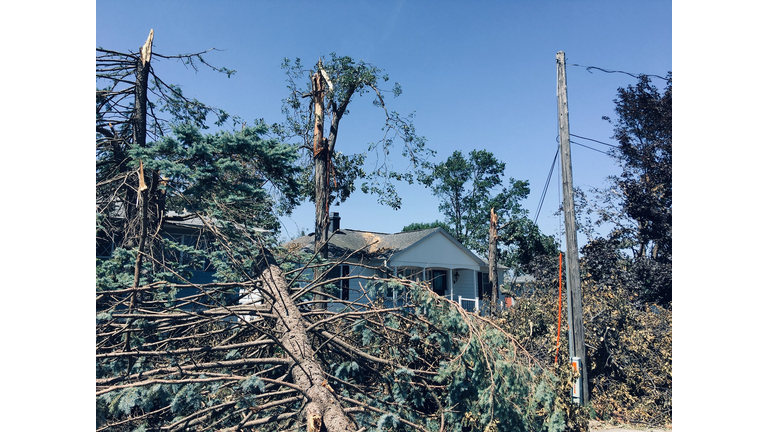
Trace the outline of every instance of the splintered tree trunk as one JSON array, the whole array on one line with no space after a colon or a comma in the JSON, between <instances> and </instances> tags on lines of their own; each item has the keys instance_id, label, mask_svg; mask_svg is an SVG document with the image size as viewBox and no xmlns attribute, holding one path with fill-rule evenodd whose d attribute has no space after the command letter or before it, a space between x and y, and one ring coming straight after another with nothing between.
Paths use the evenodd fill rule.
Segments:
<instances>
[{"instance_id":1,"label":"splintered tree trunk","mask_svg":"<svg viewBox=\"0 0 768 432\"><path fill-rule=\"evenodd\" d=\"M134 145L142 147L146 146L146 118L147 112L146 108L147 100L148 81L153 39L153 30L150 30L148 38L144 45L140 48L140 58L137 63L135 93L135 100L133 122L133 141ZM148 218L148 188L145 183L143 164L141 164L138 171L139 181L138 195L139 209L139 236L134 273L133 289L139 288L143 255L146 243ZM137 293L134 291L130 296L129 311L133 311L138 305ZM130 338L127 332L124 343L126 351L130 350ZM131 357L128 357L128 371L130 371L133 362Z\"/></svg>"},{"instance_id":2,"label":"splintered tree trunk","mask_svg":"<svg viewBox=\"0 0 768 432\"><path fill-rule=\"evenodd\" d=\"M329 432L339 432L354 431L358 429L352 419L345 414L342 405L327 385L325 379L325 373L313 354L315 350L308 337L306 324L297 306L292 300L284 275L271 256L267 256L267 260L261 272L261 278L267 301L273 314L278 316L277 332L281 346L294 361L290 371L294 383L301 388L308 400L304 413L308 431L320 431L322 426Z\"/></svg>"},{"instance_id":3,"label":"splintered tree trunk","mask_svg":"<svg viewBox=\"0 0 768 432\"><path fill-rule=\"evenodd\" d=\"M315 252L324 259L328 259L328 251L327 242L328 238L329 206L330 185L329 180L329 162L330 156L327 139L324 138L324 82L320 72L316 72L312 77L314 114L315 118L314 137L314 170L315 192ZM319 269L315 269L315 280L319 279L323 272ZM315 308L325 309L325 303L316 303ZM325 300L324 296L316 294L314 300ZM323 290L320 285L318 289Z\"/></svg>"},{"instance_id":4,"label":"splintered tree trunk","mask_svg":"<svg viewBox=\"0 0 768 432\"><path fill-rule=\"evenodd\" d=\"M328 155L327 142L324 137L324 111L323 106L324 100L323 79L318 71L312 78L315 122L314 133L314 154L315 208L315 252L319 251L323 258L327 258L327 247L326 242L328 238L327 228L328 222L328 207L329 193L328 170Z\"/></svg>"},{"instance_id":5,"label":"splintered tree trunk","mask_svg":"<svg viewBox=\"0 0 768 432\"><path fill-rule=\"evenodd\" d=\"M498 218L492 207L490 215L489 244L489 279L491 287L491 314L495 316L498 302L498 292L499 282L497 276L497 270L498 266L497 262L498 258L497 245L497 240Z\"/></svg>"},{"instance_id":6,"label":"splintered tree trunk","mask_svg":"<svg viewBox=\"0 0 768 432\"><path fill-rule=\"evenodd\" d=\"M135 93L135 100L133 122L133 142L135 146L144 147L146 143L147 94L153 38L153 30L151 30L145 43L140 49L140 57L137 63ZM147 228L148 188L145 183L143 165L139 166L139 186L138 190L140 209L140 228L137 257L134 278L134 288L138 287L143 250L146 242ZM133 306L135 294L130 301Z\"/></svg>"}]
</instances>

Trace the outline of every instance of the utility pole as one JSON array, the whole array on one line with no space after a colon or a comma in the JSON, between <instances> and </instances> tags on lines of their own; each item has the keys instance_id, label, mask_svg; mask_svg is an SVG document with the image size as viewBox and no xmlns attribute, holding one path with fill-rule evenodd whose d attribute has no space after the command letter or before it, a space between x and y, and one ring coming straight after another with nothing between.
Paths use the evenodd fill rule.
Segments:
<instances>
[{"instance_id":1,"label":"utility pole","mask_svg":"<svg viewBox=\"0 0 768 432\"><path fill-rule=\"evenodd\" d=\"M565 53L561 51L556 54L557 66L557 86L558 114L560 149L564 200L563 205L565 221L566 239L566 267L569 331L569 346L572 363L580 373L574 388L573 400L584 406L588 401L588 386L582 305L582 300L575 217L575 209L573 195L573 183L571 166L569 120L567 96L565 61ZM580 361L574 360L576 356Z\"/></svg>"}]
</instances>

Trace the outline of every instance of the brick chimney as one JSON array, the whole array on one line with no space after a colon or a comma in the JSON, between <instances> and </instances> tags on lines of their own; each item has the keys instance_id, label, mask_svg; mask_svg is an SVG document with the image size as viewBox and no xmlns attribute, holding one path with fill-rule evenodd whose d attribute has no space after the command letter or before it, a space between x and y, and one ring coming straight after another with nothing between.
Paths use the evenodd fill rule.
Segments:
<instances>
[{"instance_id":1,"label":"brick chimney","mask_svg":"<svg viewBox=\"0 0 768 432\"><path fill-rule=\"evenodd\" d=\"M330 218L329 231L330 229L329 235L336 231L340 229L340 219L341 219L338 212L333 212L330 214Z\"/></svg>"}]
</instances>

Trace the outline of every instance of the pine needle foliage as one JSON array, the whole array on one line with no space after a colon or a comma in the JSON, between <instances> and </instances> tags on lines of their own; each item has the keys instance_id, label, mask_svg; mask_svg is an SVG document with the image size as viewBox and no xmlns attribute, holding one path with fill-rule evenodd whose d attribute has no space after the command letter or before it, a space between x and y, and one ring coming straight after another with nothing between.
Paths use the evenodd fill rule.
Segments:
<instances>
[{"instance_id":1,"label":"pine needle foliage","mask_svg":"<svg viewBox=\"0 0 768 432\"><path fill-rule=\"evenodd\" d=\"M342 422L323 420L324 430L494 431L565 431L565 414L557 398L559 381L517 343L512 335L493 321L465 311L458 304L436 295L424 284L389 277L383 268L365 286L372 302L355 303L326 294L341 310L312 308L316 292L340 280L329 276L329 270L340 264L282 250L257 228L274 228L277 212L290 210L299 194L295 148L267 138L264 124L204 134L206 116L214 112L223 123L225 114L183 97L176 87L168 86L155 76L157 93L147 101L147 138L136 139L138 99L131 100L132 88L120 87L141 69L137 54L98 50L98 80L110 81L106 90L97 90L97 200L96 365L96 431L285 430L306 428L306 413L320 402L316 390L321 386L329 397L323 402L347 418ZM172 222L194 224L192 241L172 237L167 228ZM315 366L323 378L322 385L297 378ZM401 304L388 305L382 300L391 288L403 293ZM316 280L301 277L318 267L327 277ZM200 271L213 275L208 283L193 282ZM309 344L300 353L294 344L303 335ZM164 123L156 112L166 112L173 120ZM106 73L110 67L120 69L120 75Z\"/></svg>"}]
</instances>

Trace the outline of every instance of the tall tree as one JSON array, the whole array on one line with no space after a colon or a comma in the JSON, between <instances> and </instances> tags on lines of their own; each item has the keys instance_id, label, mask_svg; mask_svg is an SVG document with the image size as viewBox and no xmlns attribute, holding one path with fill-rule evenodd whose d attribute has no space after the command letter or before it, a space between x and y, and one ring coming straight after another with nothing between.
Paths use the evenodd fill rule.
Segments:
<instances>
[{"instance_id":1,"label":"tall tree","mask_svg":"<svg viewBox=\"0 0 768 432\"><path fill-rule=\"evenodd\" d=\"M327 209L330 203L344 201L355 189L355 180L363 179L362 192L376 194L380 203L397 209L402 204L394 186L394 181L403 180L411 183L423 174L427 159L435 153L426 147L426 138L417 135L413 122L413 114L403 117L396 111L390 111L385 103L384 92L391 92L395 98L402 93L400 83L395 83L390 90L385 90L381 85L389 81L389 76L381 69L369 63L331 53L329 62L321 58L311 70L306 70L298 58L292 63L286 58L283 64L288 79L290 94L283 104L283 110L288 120L277 128L283 136L299 138L308 158L308 171L314 170L313 181L308 181L307 196L314 200L320 216L316 230L327 226ZM352 154L339 152L336 147L342 118L349 113L350 104L355 96L363 97L371 91L374 95L372 104L382 110L383 116L382 138L368 146L368 153ZM405 170L396 169L390 156L397 139L402 142L401 153L408 163ZM368 170L363 169L367 154L372 152L376 154L376 163ZM317 193L321 188L329 191L327 197ZM303 98L311 98L308 106L302 102Z\"/></svg>"},{"instance_id":2,"label":"tall tree","mask_svg":"<svg viewBox=\"0 0 768 432\"><path fill-rule=\"evenodd\" d=\"M336 432L366 429L445 430L564 430L565 420L554 377L517 349L515 342L494 323L469 314L434 294L424 283L372 277L366 288L372 299L381 298L391 286L411 292L403 307L385 309L377 302L355 304L335 298L345 309L341 312L306 309L306 299L327 281L301 280L304 270L314 266L308 258L287 253L274 256L269 240L249 229L268 223L278 204L293 206L298 193L295 175L296 148L265 137L265 125L206 135L194 124L181 120L142 145L134 144L131 121L126 121L125 134L97 135L97 194L99 231L117 236L131 204L134 214L143 214L125 197L158 179L155 192L147 192L147 208L158 217L140 231L146 246L142 254L137 243L118 239L110 257L97 258L96 315L96 409L97 431L295 429ZM171 210L192 212L200 232L197 245L175 244L163 235L163 221L172 218ZM217 272L213 283L192 283L183 264L165 252L181 251L199 261L210 260ZM113 57L114 65L131 65L132 71L117 80L129 81L139 57L129 53ZM102 107L113 107L122 90L112 86ZM134 281L136 255L141 257L138 286ZM127 120L132 118L133 104L123 104ZM182 101L177 106L183 114L191 106ZM152 118L153 104L148 104L148 119Z\"/></svg>"},{"instance_id":3,"label":"tall tree","mask_svg":"<svg viewBox=\"0 0 768 432\"><path fill-rule=\"evenodd\" d=\"M451 227L450 233L467 247L483 255L488 252L488 242L490 214L492 207L498 218L498 236L500 243L508 247L499 251L500 262L510 267L517 268L529 261L532 254L539 253L555 253L554 240L540 234L537 228L527 217L527 211L519 203L529 195L528 182L510 178L507 186L503 186L505 163L498 160L492 153L485 150L473 150L466 159L461 151L456 150L446 161L433 165L432 172L425 176L424 181L441 200L439 208L446 218L446 223Z\"/></svg>"},{"instance_id":4,"label":"tall tree","mask_svg":"<svg viewBox=\"0 0 768 432\"><path fill-rule=\"evenodd\" d=\"M426 139L416 135L411 116L402 117L396 112L387 110L379 81L386 82L390 79L381 69L363 61L356 61L346 56L340 57L331 52L330 61L326 62L321 58L309 73L309 82L306 93L299 90L299 83L304 79L306 71L298 58L292 65L286 57L283 66L287 75L291 94L284 102L283 110L287 117L286 123L277 130L285 137L299 137L310 161L307 167L305 178L309 180L311 171L312 180L307 182L307 195L315 201L315 252L323 259L328 259L329 220L329 208L332 202L345 200L355 189L355 181L361 178L365 179L362 185L363 192L377 194L380 202L391 206L396 209L400 207L400 199L394 187L393 180L406 180L409 184L422 175L426 160L432 153L426 146ZM349 111L349 105L356 93L361 97L372 90L376 94L373 104L384 112L383 137L376 143L370 144L368 151L374 151L382 157L373 169L366 173L363 168L367 154L347 156L335 150L341 121ZM395 170L388 156L397 137L403 141L402 153L409 161L409 168L402 172ZM400 85L396 82L391 92L397 97L401 92ZM302 98L310 98L309 110L303 111ZM324 307L325 303L319 302L315 307ZM316 278L321 277L322 272L317 271Z\"/></svg>"},{"instance_id":5,"label":"tall tree","mask_svg":"<svg viewBox=\"0 0 768 432\"><path fill-rule=\"evenodd\" d=\"M598 214L598 224L611 223L614 228L609 236L610 244L632 252L628 265L636 283L628 285L641 294L644 300L666 304L671 302L672 230L672 75L668 73L666 87L662 94L652 83L648 76L641 75L636 85L618 89L618 97L614 100L617 117L613 119L603 117L614 125L614 137L620 144L612 153L622 168L621 176L609 178L613 185L606 190L598 191L598 196L602 198L602 204L595 204L590 210Z\"/></svg>"},{"instance_id":6,"label":"tall tree","mask_svg":"<svg viewBox=\"0 0 768 432\"><path fill-rule=\"evenodd\" d=\"M618 98L614 100L617 117L613 119L603 117L614 125L614 137L620 144L612 153L622 167L622 174L612 179L620 192L622 211L635 222L635 228L631 234L637 256L647 256L660 261L671 260L672 234L672 76L669 72L666 89L661 94L648 77L641 74L636 85L618 89Z\"/></svg>"}]
</instances>

